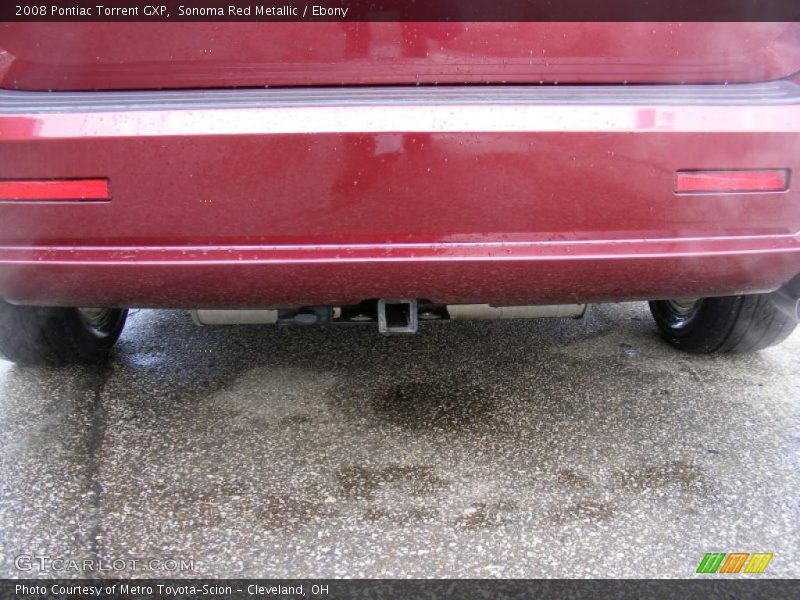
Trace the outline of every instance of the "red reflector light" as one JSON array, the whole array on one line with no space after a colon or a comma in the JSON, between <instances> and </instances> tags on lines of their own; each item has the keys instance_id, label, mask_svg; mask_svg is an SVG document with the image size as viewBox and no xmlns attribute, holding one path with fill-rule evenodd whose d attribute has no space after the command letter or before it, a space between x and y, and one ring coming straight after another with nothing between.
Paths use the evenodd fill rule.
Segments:
<instances>
[{"instance_id":1,"label":"red reflector light","mask_svg":"<svg viewBox=\"0 0 800 600\"><path fill-rule=\"evenodd\" d=\"M780 192L788 190L789 182L789 169L766 169L764 170L726 170L680 171L676 173L675 182L675 193L737 193L760 192Z\"/></svg>"},{"instance_id":2,"label":"red reflector light","mask_svg":"<svg viewBox=\"0 0 800 600\"><path fill-rule=\"evenodd\" d=\"M110 194L108 180L104 179L77 179L75 180L0 180L0 201L29 201L68 200L79 201L106 200L110 199Z\"/></svg>"}]
</instances>

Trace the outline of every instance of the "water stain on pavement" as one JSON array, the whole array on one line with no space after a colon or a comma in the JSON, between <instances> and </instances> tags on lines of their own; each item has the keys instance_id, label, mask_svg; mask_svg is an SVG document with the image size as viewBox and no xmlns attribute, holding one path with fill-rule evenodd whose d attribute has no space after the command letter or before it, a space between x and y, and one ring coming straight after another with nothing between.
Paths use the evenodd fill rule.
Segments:
<instances>
[{"instance_id":1,"label":"water stain on pavement","mask_svg":"<svg viewBox=\"0 0 800 600\"><path fill-rule=\"evenodd\" d=\"M594 522L606 521L614 515L614 507L609 503L592 500L581 500L551 513L549 519L551 523L558 525L580 520Z\"/></svg>"},{"instance_id":2,"label":"water stain on pavement","mask_svg":"<svg viewBox=\"0 0 800 600\"><path fill-rule=\"evenodd\" d=\"M630 491L638 491L648 489L656 489L676 485L686 490L693 491L701 491L705 486L705 481L699 467L684 460L676 460L654 465L629 468L618 470L614 473L614 477L619 486Z\"/></svg>"},{"instance_id":3,"label":"water stain on pavement","mask_svg":"<svg viewBox=\"0 0 800 600\"><path fill-rule=\"evenodd\" d=\"M264 525L268 530L296 531L302 526L328 515L329 511L325 510L324 505L309 499L300 498L294 495L271 495L259 497L260 508L256 515L260 523Z\"/></svg>"},{"instance_id":4,"label":"water stain on pavement","mask_svg":"<svg viewBox=\"0 0 800 600\"><path fill-rule=\"evenodd\" d=\"M556 480L559 485L569 486L576 488L587 488L592 482L585 476L580 474L576 471L572 469L568 469L560 469L556 474Z\"/></svg>"},{"instance_id":5,"label":"water stain on pavement","mask_svg":"<svg viewBox=\"0 0 800 600\"><path fill-rule=\"evenodd\" d=\"M487 424L487 419L491 419L495 404L490 392L486 387L465 384L447 379L429 381L402 381L390 386L371 399L369 403L372 411L378 418L409 429L429 429L453 432L473 427L477 424Z\"/></svg>"},{"instance_id":6,"label":"water stain on pavement","mask_svg":"<svg viewBox=\"0 0 800 600\"><path fill-rule=\"evenodd\" d=\"M798 333L783 346L751 357L687 357L661 343L644 305L598 307L586 320L426 324L416 337L380 337L373 329L275 330L268 328L195 328L185 313L135 312L108 372L94 379L86 369L23 369L0 363L0 463L4 464L0 497L0 574L16 577L12 553L32 551L91 557L175 554L196 559L198 577L690 577L707 548L746 543L777 553L768 575L798 577L796 538L799 420Z\"/></svg>"},{"instance_id":7,"label":"water stain on pavement","mask_svg":"<svg viewBox=\"0 0 800 600\"><path fill-rule=\"evenodd\" d=\"M381 507L369 506L363 511L363 516L367 521L375 523L384 521L396 525L403 526L421 522L430 522L437 521L440 515L439 511L431 507L415 507L408 509L393 510Z\"/></svg>"},{"instance_id":8,"label":"water stain on pavement","mask_svg":"<svg viewBox=\"0 0 800 600\"><path fill-rule=\"evenodd\" d=\"M516 502L510 501L499 501L495 502L479 502L473 503L455 520L454 525L455 529L478 530L483 530L498 527L510 520L510 516L517 508Z\"/></svg>"},{"instance_id":9,"label":"water stain on pavement","mask_svg":"<svg viewBox=\"0 0 800 600\"><path fill-rule=\"evenodd\" d=\"M348 499L369 499L380 489L388 485L398 488L411 496L428 496L447 486L447 481L437 476L431 467L421 466L408 466L392 465L384 467L349 466L338 469L335 473L335 477L338 487L339 495Z\"/></svg>"}]
</instances>

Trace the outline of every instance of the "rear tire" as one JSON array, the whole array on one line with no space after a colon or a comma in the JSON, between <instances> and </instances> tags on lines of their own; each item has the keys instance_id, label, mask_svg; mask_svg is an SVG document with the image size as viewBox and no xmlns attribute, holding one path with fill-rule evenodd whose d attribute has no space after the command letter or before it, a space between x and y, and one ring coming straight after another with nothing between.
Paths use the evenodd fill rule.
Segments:
<instances>
[{"instance_id":1,"label":"rear tire","mask_svg":"<svg viewBox=\"0 0 800 600\"><path fill-rule=\"evenodd\" d=\"M692 301L650 301L650 309L664 339L676 348L693 353L745 353L758 351L780 343L790 335L797 325L796 320L778 309L768 294L759 294L708 298Z\"/></svg>"},{"instance_id":2,"label":"rear tire","mask_svg":"<svg viewBox=\"0 0 800 600\"><path fill-rule=\"evenodd\" d=\"M22 365L61 365L73 363L96 363L106 361L110 351L122 332L128 311L119 309L95 309L55 308L28 306L16 306L0 300L0 357Z\"/></svg>"}]
</instances>

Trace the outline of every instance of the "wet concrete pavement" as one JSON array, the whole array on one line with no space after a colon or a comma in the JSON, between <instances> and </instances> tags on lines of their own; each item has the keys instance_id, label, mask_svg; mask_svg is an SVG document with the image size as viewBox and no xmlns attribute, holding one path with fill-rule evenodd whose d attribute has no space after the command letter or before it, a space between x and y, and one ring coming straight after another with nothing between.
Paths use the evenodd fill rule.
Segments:
<instances>
[{"instance_id":1,"label":"wet concrete pavement","mask_svg":"<svg viewBox=\"0 0 800 600\"><path fill-rule=\"evenodd\" d=\"M774 552L765 576L800 577L800 333L777 348L752 356L696 357L675 352L660 341L644 304L598 306L585 320L432 324L413 337L380 337L372 327L336 329L196 328L186 312L134 312L110 368L22 369L0 362L0 576L36 576L39 572L15 568L18 555L35 555L80 559L172 558L193 560L194 570L172 575L272 577L690 577L705 552Z\"/></svg>"}]
</instances>

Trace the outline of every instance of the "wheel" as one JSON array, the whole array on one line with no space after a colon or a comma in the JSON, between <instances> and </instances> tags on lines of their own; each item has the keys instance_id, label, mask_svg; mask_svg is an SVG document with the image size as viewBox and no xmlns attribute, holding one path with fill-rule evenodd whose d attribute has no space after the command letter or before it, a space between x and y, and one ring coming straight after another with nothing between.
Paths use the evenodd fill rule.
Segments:
<instances>
[{"instance_id":1,"label":"wheel","mask_svg":"<svg viewBox=\"0 0 800 600\"><path fill-rule=\"evenodd\" d=\"M115 309L54 308L27 306L16 306L0 300L0 357L23 365L61 365L71 363L94 363L104 361L123 330L127 314L127 310Z\"/></svg>"},{"instance_id":2,"label":"wheel","mask_svg":"<svg viewBox=\"0 0 800 600\"><path fill-rule=\"evenodd\" d=\"M685 300L650 301L650 310L664 338L676 348L695 353L742 353L758 351L779 343L788 337L797 325L796 320L778 309L768 294L759 294Z\"/></svg>"}]
</instances>

